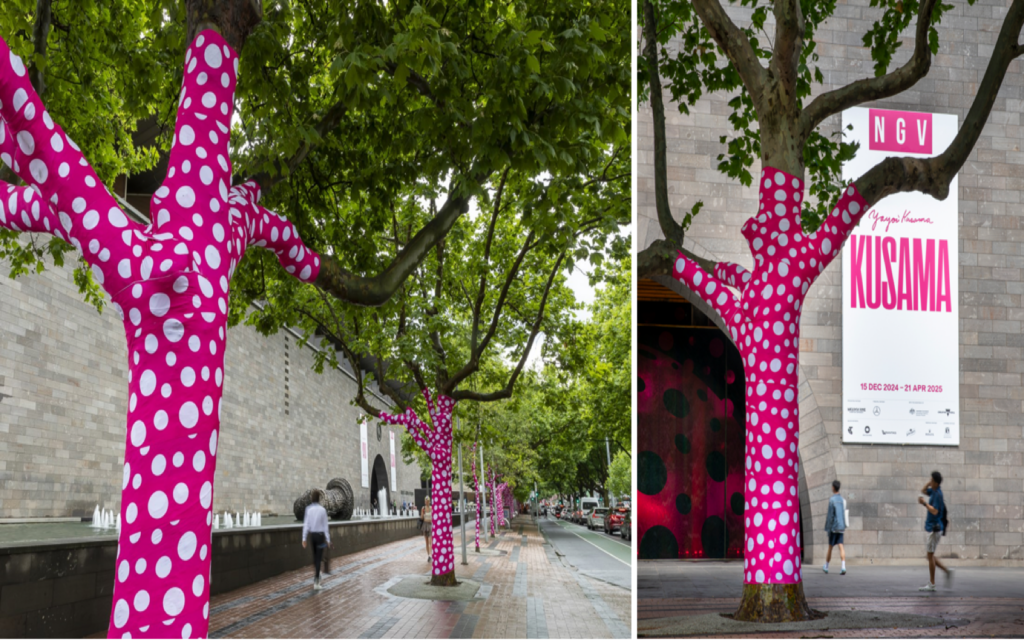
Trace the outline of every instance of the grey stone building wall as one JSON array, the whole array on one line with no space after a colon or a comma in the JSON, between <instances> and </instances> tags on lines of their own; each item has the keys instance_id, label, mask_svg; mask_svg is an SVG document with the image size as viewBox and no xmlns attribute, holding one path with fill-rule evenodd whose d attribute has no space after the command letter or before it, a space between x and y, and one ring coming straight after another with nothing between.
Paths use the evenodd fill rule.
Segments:
<instances>
[{"instance_id":1,"label":"grey stone building wall","mask_svg":"<svg viewBox=\"0 0 1024 640\"><path fill-rule=\"evenodd\" d=\"M1024 389L1020 386L1024 364L1024 283L1024 235L1021 201L1024 184L1024 129L1020 125L1024 96L1024 67L1019 59L1011 64L988 123L959 176L960 263L959 268L961 443L958 447L843 445L841 436L842 366L841 262L836 259L809 291L801 326L801 490L807 560L822 561L827 542L822 529L832 479L841 479L851 515L845 550L853 562L893 563L916 562L924 555L923 509L915 501L931 470L941 469L952 524L939 552L972 564L1024 563ZM720 136L730 134L728 95L706 96L684 117L665 91L669 194L677 219L698 199L706 204L687 234L686 245L698 255L753 266L740 226L756 211L758 192L726 178L716 170ZM862 105L956 114L962 124L985 69L1009 1L980 0L972 7L964 0L955 0L939 28L941 47L926 78L900 97ZM865 0L840 0L834 16L814 35L826 84L815 91L831 90L873 74L869 52L861 46L861 37L880 14ZM642 249L661 236L654 205L653 134L650 109L645 106L639 110L637 166L638 204L636 248ZM911 29L892 67L903 64L914 48ZM734 20L749 24L749 12L730 8ZM826 134L839 130L839 115L825 122Z\"/></svg>"},{"instance_id":2,"label":"grey stone building wall","mask_svg":"<svg viewBox=\"0 0 1024 640\"><path fill-rule=\"evenodd\" d=\"M6 267L0 266L0 518L91 515L95 506L116 509L120 504L125 428L127 384L126 348L122 324L111 307L100 313L82 301L69 270L52 268L41 274L8 279ZM341 371L313 372L313 352L286 332L265 338L251 328L242 326L228 330L224 402L214 499L215 511L250 509L289 515L294 499L308 487L324 487L333 476L349 480L359 506L369 506L370 490L360 484L360 409L349 404L355 393L355 383ZM405 465L400 456L401 430L395 429L398 491L393 497L399 504L421 486L419 465ZM390 475L390 428L384 425L380 442L373 424L368 433L370 469L376 456L381 455Z\"/></svg>"}]
</instances>

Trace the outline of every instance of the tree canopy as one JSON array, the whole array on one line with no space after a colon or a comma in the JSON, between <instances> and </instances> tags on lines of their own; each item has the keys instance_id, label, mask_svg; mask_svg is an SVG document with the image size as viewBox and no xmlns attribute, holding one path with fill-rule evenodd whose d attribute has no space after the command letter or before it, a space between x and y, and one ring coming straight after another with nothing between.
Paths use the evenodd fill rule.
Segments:
<instances>
[{"instance_id":1,"label":"tree canopy","mask_svg":"<svg viewBox=\"0 0 1024 640\"><path fill-rule=\"evenodd\" d=\"M497 176L508 169L524 179L582 180L611 147L628 147L630 53L622 34L628 32L628 13L621 2L578 0L562 3L376 2L264 2L262 20L249 34L242 51L232 140L235 175L255 177L267 193L263 203L295 223L309 245L326 258L317 286L342 300L377 305L389 298ZM47 108L80 144L104 183L153 168L171 140L187 30L186 7L178 2L143 3L125 0L59 3L13 0L0 9L0 32L39 74ZM0 250L16 273L43 268L47 254L59 260L69 246L20 244L7 232L0 239ZM420 214L396 252L391 237L397 210L416 208ZM139 121L154 117L161 131L153 147L132 142ZM80 286L98 302L98 292L83 269L78 276ZM242 274L264 266L256 257L242 263Z\"/></svg>"}]
</instances>

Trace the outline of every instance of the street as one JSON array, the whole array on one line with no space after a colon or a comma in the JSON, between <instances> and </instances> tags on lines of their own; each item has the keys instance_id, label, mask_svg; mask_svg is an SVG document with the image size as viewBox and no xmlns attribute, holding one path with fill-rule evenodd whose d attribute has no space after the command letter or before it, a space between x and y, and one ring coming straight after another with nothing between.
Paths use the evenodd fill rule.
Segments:
<instances>
[{"instance_id":1,"label":"street","mask_svg":"<svg viewBox=\"0 0 1024 640\"><path fill-rule=\"evenodd\" d=\"M563 561L574 567L581 573L627 589L631 589L631 563L633 555L632 546L617 535L608 535L600 531L588 531L586 527L559 520L553 517L538 517L541 532Z\"/></svg>"}]
</instances>

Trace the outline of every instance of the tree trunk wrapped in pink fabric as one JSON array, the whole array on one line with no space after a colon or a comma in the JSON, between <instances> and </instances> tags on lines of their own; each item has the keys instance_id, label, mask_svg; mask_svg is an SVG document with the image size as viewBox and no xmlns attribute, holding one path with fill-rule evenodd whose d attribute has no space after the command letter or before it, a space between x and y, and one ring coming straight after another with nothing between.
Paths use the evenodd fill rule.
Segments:
<instances>
[{"instance_id":1,"label":"tree trunk wrapped in pink fabric","mask_svg":"<svg viewBox=\"0 0 1024 640\"><path fill-rule=\"evenodd\" d=\"M680 253L673 275L718 312L739 350L745 366L746 399L745 544L744 582L748 585L789 584L801 582L798 481L798 381L800 317L806 293L819 274L832 262L866 210L865 202L852 185L847 189L817 232L804 234L799 221L803 197L803 181L782 171L766 167L761 176L759 213L741 228L754 256L753 274L735 264L719 263L712 276ZM727 286L740 290L739 298Z\"/></svg>"},{"instance_id":2,"label":"tree trunk wrapped in pink fabric","mask_svg":"<svg viewBox=\"0 0 1024 640\"><path fill-rule=\"evenodd\" d=\"M407 409L404 413L396 415L381 413L380 418L390 424L404 426L417 444L428 456L431 462L431 547L432 569L431 584L444 586L455 584L454 553L452 526L453 505L451 500L452 492L451 452L452 448L452 412L456 402L450 398L441 394L434 402L429 391L423 390L433 428L421 420L413 409Z\"/></svg>"},{"instance_id":3,"label":"tree trunk wrapped in pink fabric","mask_svg":"<svg viewBox=\"0 0 1024 640\"><path fill-rule=\"evenodd\" d=\"M497 513L497 501L498 499L496 491L496 474L492 468L491 475L490 490L492 498L492 516L489 521L490 536L494 537L496 533L495 522L495 517Z\"/></svg>"},{"instance_id":4,"label":"tree trunk wrapped in pink fabric","mask_svg":"<svg viewBox=\"0 0 1024 640\"><path fill-rule=\"evenodd\" d=\"M502 525L505 521L505 499L503 487L503 484L499 484L497 480L495 482L495 515L498 522L498 528L501 529Z\"/></svg>"},{"instance_id":5,"label":"tree trunk wrapped in pink fabric","mask_svg":"<svg viewBox=\"0 0 1024 640\"><path fill-rule=\"evenodd\" d=\"M100 182L75 143L55 123L32 88L23 62L0 40L0 158L31 186L21 188L0 182L0 226L17 231L48 233L74 244L91 267L92 276L110 296L125 326L129 363L128 411L119 539L109 632L111 637L205 637L208 631L210 556L213 486L220 420L230 278L249 245L272 249L288 272L309 283L319 272L319 256L306 248L289 222L259 205L260 189L254 182L232 187L228 144L239 57L215 31L200 32L188 50L167 177L152 198L153 225L143 226L130 220Z\"/></svg>"},{"instance_id":6,"label":"tree trunk wrapped in pink fabric","mask_svg":"<svg viewBox=\"0 0 1024 640\"><path fill-rule=\"evenodd\" d=\"M475 462L476 443L473 444L471 456L471 462L473 477L473 485L476 496L475 505L476 510L475 527L475 548L478 553L480 549L480 522L482 509L481 502L481 485L478 478Z\"/></svg>"}]
</instances>

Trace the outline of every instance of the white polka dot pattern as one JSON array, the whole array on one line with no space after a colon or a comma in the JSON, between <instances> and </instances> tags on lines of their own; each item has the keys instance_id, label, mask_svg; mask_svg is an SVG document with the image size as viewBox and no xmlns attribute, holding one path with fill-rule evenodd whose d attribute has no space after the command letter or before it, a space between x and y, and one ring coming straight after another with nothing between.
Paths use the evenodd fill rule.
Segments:
<instances>
[{"instance_id":1,"label":"white polka dot pattern","mask_svg":"<svg viewBox=\"0 0 1024 640\"><path fill-rule=\"evenodd\" d=\"M741 228L754 256L754 273L732 263L718 263L712 276L680 252L673 275L715 309L721 315L743 359L746 389L745 524L745 584L789 584L801 581L798 485L798 379L800 314L809 287L836 256L868 207L852 185L846 189L826 221L815 233L803 234L800 221L803 192L803 180L769 167L761 174L760 211ZM725 284L740 291L739 298L725 288Z\"/></svg>"},{"instance_id":2,"label":"white polka dot pattern","mask_svg":"<svg viewBox=\"0 0 1024 640\"><path fill-rule=\"evenodd\" d=\"M380 417L385 423L404 426L421 449L427 453L432 463L431 478L431 544L432 572L435 577L454 573L455 561L451 520L453 511L452 494L452 462L451 458L452 440L452 412L456 402L445 395L438 396L435 403L428 389L423 391L433 429L421 420L412 408L399 415L381 413Z\"/></svg>"},{"instance_id":3,"label":"white polka dot pattern","mask_svg":"<svg viewBox=\"0 0 1024 640\"><path fill-rule=\"evenodd\" d=\"M481 496L481 485L479 481L475 462L476 458L476 451L477 443L474 442L470 452L470 456L473 479L473 489L477 496ZM480 544L480 531L482 512L482 504L479 498L475 502L476 511L475 524L475 549L479 552Z\"/></svg>"},{"instance_id":4,"label":"white polka dot pattern","mask_svg":"<svg viewBox=\"0 0 1024 640\"><path fill-rule=\"evenodd\" d=\"M129 358L129 397L120 536L110 629L134 637L206 637L208 630L210 518L222 392L229 282L247 247L259 245L275 252L286 271L309 283L319 273L319 256L305 247L292 224L259 205L260 188L252 182L232 187L228 145L238 57L214 31L204 31L189 47L167 177L152 199L153 224L145 227L129 219L98 179L76 145L47 114L19 60L0 38L0 158L30 185L22 189L0 182L0 226L13 230L50 233L73 244L81 252L125 324Z\"/></svg>"}]
</instances>

